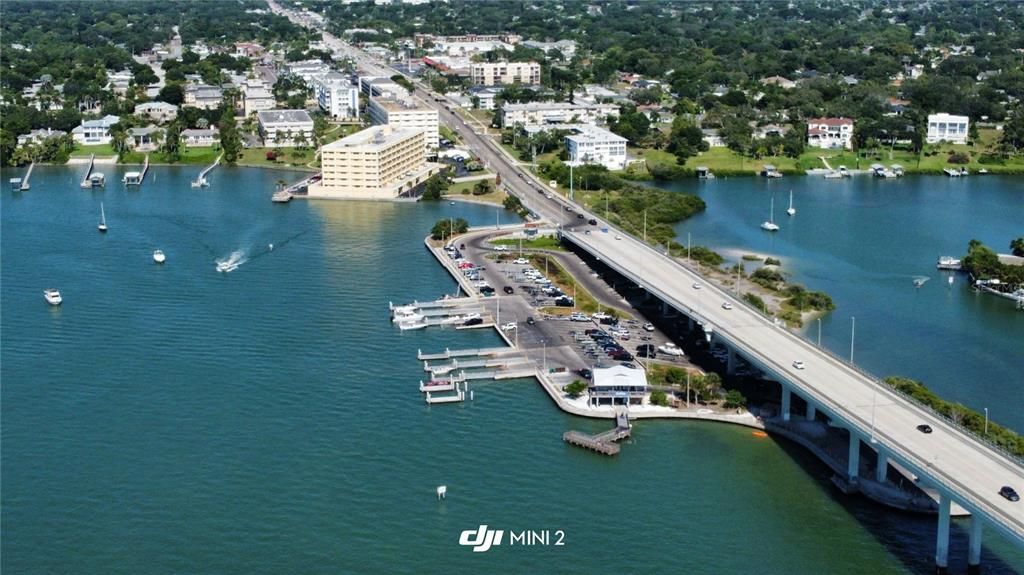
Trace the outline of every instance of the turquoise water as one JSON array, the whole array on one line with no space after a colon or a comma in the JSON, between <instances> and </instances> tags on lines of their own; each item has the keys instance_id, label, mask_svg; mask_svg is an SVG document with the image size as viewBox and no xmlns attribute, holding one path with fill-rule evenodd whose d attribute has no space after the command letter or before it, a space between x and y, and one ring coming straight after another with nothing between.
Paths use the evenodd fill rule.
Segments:
<instances>
[{"instance_id":1,"label":"turquoise water","mask_svg":"<svg viewBox=\"0 0 1024 575\"><path fill-rule=\"evenodd\" d=\"M684 244L689 232L693 245L705 245L724 252L770 254L783 260L783 268L798 282L831 295L838 309L822 319L822 343L843 357L849 357L852 325L855 316L854 356L857 363L878 376L900 375L919 379L942 396L981 411L988 407L991 419L1024 432L1024 313L1017 312L1010 300L979 294L968 288L967 275L939 271L934 267L938 255L964 256L969 239L975 238L1006 254L1010 240L1024 235L1024 185L1019 178L991 176L960 178L929 176L884 180L864 176L841 180L826 180L820 177L736 178L672 183L664 188L695 192L708 202L706 212L677 226L678 236ZM782 229L774 234L760 230L760 223L768 218L771 195L775 194L775 219ZM817 322L806 325L807 337L817 340ZM791 189L797 215L785 215ZM929 278L919 290L913 286L915 277ZM947 284L948 275L955 275L953 286Z\"/></svg>"},{"instance_id":2,"label":"turquoise water","mask_svg":"<svg viewBox=\"0 0 1024 575\"><path fill-rule=\"evenodd\" d=\"M823 466L797 448L752 436L745 428L673 422L642 422L618 458L605 458L562 444L565 429L598 430L608 425L564 415L530 380L478 384L472 404L425 407L415 385L423 375L415 350L496 345L494 333L431 330L401 334L387 319L386 302L438 297L456 286L421 245L426 231L440 217L461 216L479 224L493 223L496 209L474 205L316 202L269 203L277 172L217 168L206 191L188 188L196 169L155 167L142 190L80 191L75 169L37 169L31 192L0 192L2 375L2 568L5 573L371 573L475 572L930 573L934 541L933 520L884 511L860 499L837 495ZM482 524L505 530L565 530L563 547L498 547L477 555L457 544L459 533ZM1024 553L989 535L983 555L986 573L1024 572ZM215 260L241 250L248 260L230 275L215 272ZM957 527L951 562L963 570L966 534ZM59 310L47 307L40 291L59 286L66 300ZM96 233L100 201L104 201L110 232ZM168 253L164 267L151 262L156 247ZM449 499L438 503L433 490L447 483ZM106 168L109 181L120 181L119 169Z\"/></svg>"}]
</instances>

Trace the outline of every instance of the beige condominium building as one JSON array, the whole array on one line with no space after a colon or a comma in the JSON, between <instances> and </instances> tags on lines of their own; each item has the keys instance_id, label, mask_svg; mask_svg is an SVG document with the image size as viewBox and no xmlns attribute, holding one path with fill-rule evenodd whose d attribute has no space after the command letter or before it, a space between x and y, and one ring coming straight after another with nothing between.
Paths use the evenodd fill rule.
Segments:
<instances>
[{"instance_id":1,"label":"beige condominium building","mask_svg":"<svg viewBox=\"0 0 1024 575\"><path fill-rule=\"evenodd\" d=\"M470 67L470 73L473 85L482 86L507 85L516 83L528 85L536 85L541 83L541 65L536 62L495 62L493 63L473 63Z\"/></svg>"},{"instance_id":2,"label":"beige condominium building","mask_svg":"<svg viewBox=\"0 0 1024 575\"><path fill-rule=\"evenodd\" d=\"M426 162L424 130L389 126L374 126L321 147L322 164L320 181L309 185L308 197L317 198L392 200L408 193L441 169L441 165Z\"/></svg>"},{"instance_id":3,"label":"beige condominium building","mask_svg":"<svg viewBox=\"0 0 1024 575\"><path fill-rule=\"evenodd\" d=\"M428 155L435 155L439 145L439 118L438 111L428 107L417 99L399 100L375 97L370 99L367 109L371 122L375 125L388 125L394 128L412 128L424 131L425 141L425 147Z\"/></svg>"}]
</instances>

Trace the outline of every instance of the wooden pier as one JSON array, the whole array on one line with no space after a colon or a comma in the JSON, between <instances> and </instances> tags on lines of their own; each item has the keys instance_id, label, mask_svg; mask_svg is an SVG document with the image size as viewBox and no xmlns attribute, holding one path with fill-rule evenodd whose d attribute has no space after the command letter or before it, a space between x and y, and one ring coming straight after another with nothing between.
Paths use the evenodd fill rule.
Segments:
<instances>
[{"instance_id":1,"label":"wooden pier","mask_svg":"<svg viewBox=\"0 0 1024 575\"><path fill-rule=\"evenodd\" d=\"M91 189L93 186L92 178L91 177L94 166L95 160L95 154L91 154L85 173L80 182L80 188L85 189Z\"/></svg>"},{"instance_id":2,"label":"wooden pier","mask_svg":"<svg viewBox=\"0 0 1024 575\"><path fill-rule=\"evenodd\" d=\"M144 163L141 172L136 172L134 171L125 173L122 180L125 185L132 185L141 186L149 167L149 156L148 153L145 157Z\"/></svg>"},{"instance_id":3,"label":"wooden pier","mask_svg":"<svg viewBox=\"0 0 1024 575\"><path fill-rule=\"evenodd\" d=\"M218 156L213 164L203 170L199 175L195 181L191 182L191 188L199 188L209 186L209 183L206 177L212 170L218 166L224 154Z\"/></svg>"},{"instance_id":4,"label":"wooden pier","mask_svg":"<svg viewBox=\"0 0 1024 575\"><path fill-rule=\"evenodd\" d=\"M591 435L576 431L568 431L563 436L563 440L568 443L610 456L618 454L621 448L616 442L630 436L631 430L627 412L623 410L616 413L616 427L608 431L595 435Z\"/></svg>"}]
</instances>

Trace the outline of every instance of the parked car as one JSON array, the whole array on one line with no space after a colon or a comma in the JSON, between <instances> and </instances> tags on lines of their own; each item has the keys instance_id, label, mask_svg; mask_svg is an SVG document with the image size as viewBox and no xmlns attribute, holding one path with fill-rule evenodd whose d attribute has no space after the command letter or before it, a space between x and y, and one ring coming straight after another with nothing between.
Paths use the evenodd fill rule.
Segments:
<instances>
[{"instance_id":1,"label":"parked car","mask_svg":"<svg viewBox=\"0 0 1024 575\"><path fill-rule=\"evenodd\" d=\"M643 330L649 332L653 332L655 329L652 323L645 323L643 326Z\"/></svg>"},{"instance_id":2,"label":"parked car","mask_svg":"<svg viewBox=\"0 0 1024 575\"><path fill-rule=\"evenodd\" d=\"M592 379L593 375L592 371L590 369L584 368L583 369L579 369L577 373L583 378L588 380Z\"/></svg>"},{"instance_id":3,"label":"parked car","mask_svg":"<svg viewBox=\"0 0 1024 575\"><path fill-rule=\"evenodd\" d=\"M584 313L575 312L570 315L570 321L583 322L589 321L589 319Z\"/></svg>"},{"instance_id":4,"label":"parked car","mask_svg":"<svg viewBox=\"0 0 1024 575\"><path fill-rule=\"evenodd\" d=\"M611 358L617 361L624 362L634 361L634 356L628 352L622 351L611 356Z\"/></svg>"},{"instance_id":5,"label":"parked car","mask_svg":"<svg viewBox=\"0 0 1024 575\"><path fill-rule=\"evenodd\" d=\"M512 262L515 264L518 265L525 265L529 264L529 260L525 258L518 258Z\"/></svg>"},{"instance_id":6,"label":"parked car","mask_svg":"<svg viewBox=\"0 0 1024 575\"><path fill-rule=\"evenodd\" d=\"M503 289L504 293L509 294L513 294L515 289L511 286L504 286Z\"/></svg>"},{"instance_id":7,"label":"parked car","mask_svg":"<svg viewBox=\"0 0 1024 575\"><path fill-rule=\"evenodd\" d=\"M642 344L636 348L636 355L639 357L652 358L656 358L657 353L654 345L650 344Z\"/></svg>"},{"instance_id":8,"label":"parked car","mask_svg":"<svg viewBox=\"0 0 1024 575\"><path fill-rule=\"evenodd\" d=\"M535 320L533 316L529 316L528 318L527 316L526 323L529 325L535 325Z\"/></svg>"},{"instance_id":9,"label":"parked car","mask_svg":"<svg viewBox=\"0 0 1024 575\"><path fill-rule=\"evenodd\" d=\"M474 318L467 319L463 324L463 325L468 326L478 325L483 323L483 319L478 317L474 317Z\"/></svg>"},{"instance_id":10,"label":"parked car","mask_svg":"<svg viewBox=\"0 0 1024 575\"><path fill-rule=\"evenodd\" d=\"M572 298L566 296L562 296L555 299L555 305L561 307L571 307L575 304Z\"/></svg>"},{"instance_id":11,"label":"parked car","mask_svg":"<svg viewBox=\"0 0 1024 575\"><path fill-rule=\"evenodd\" d=\"M504 331L508 331L517 329L517 325L516 322L509 322L501 326L501 330Z\"/></svg>"}]
</instances>

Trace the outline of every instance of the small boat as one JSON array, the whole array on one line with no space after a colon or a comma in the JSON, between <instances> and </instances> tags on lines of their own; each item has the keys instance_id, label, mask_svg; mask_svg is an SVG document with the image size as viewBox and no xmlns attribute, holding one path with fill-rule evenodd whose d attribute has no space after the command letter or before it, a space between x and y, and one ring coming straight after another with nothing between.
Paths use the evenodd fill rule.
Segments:
<instances>
[{"instance_id":1,"label":"small boat","mask_svg":"<svg viewBox=\"0 0 1024 575\"><path fill-rule=\"evenodd\" d=\"M399 314L394 317L392 321L395 323L409 323L421 321L424 319L424 315L417 313L411 313L407 314Z\"/></svg>"},{"instance_id":2,"label":"small boat","mask_svg":"<svg viewBox=\"0 0 1024 575\"><path fill-rule=\"evenodd\" d=\"M239 264L236 262L228 261L223 262L219 262L216 267L216 270L219 272L225 273L233 271L238 268Z\"/></svg>"},{"instance_id":3,"label":"small boat","mask_svg":"<svg viewBox=\"0 0 1024 575\"><path fill-rule=\"evenodd\" d=\"M153 259L156 263L161 264L165 262L166 258L165 253L158 249L153 252Z\"/></svg>"},{"instance_id":4,"label":"small boat","mask_svg":"<svg viewBox=\"0 0 1024 575\"><path fill-rule=\"evenodd\" d=\"M789 208L787 209L787 213L790 217L791 216L795 215L796 211L794 207L793 206L793 194L792 190L790 191Z\"/></svg>"},{"instance_id":5,"label":"small boat","mask_svg":"<svg viewBox=\"0 0 1024 575\"><path fill-rule=\"evenodd\" d=\"M827 179L840 179L844 177L841 173L834 171L829 171L824 174L824 178Z\"/></svg>"},{"instance_id":6,"label":"small boat","mask_svg":"<svg viewBox=\"0 0 1024 575\"><path fill-rule=\"evenodd\" d=\"M950 270L958 270L962 269L962 264L961 260L950 256L940 256L937 261L936 267L939 269Z\"/></svg>"},{"instance_id":7,"label":"small boat","mask_svg":"<svg viewBox=\"0 0 1024 575\"><path fill-rule=\"evenodd\" d=\"M106 233L108 229L105 219L105 214L103 204L101 201L101 220L98 226L98 230L102 233Z\"/></svg>"},{"instance_id":8,"label":"small boat","mask_svg":"<svg viewBox=\"0 0 1024 575\"><path fill-rule=\"evenodd\" d=\"M920 278L915 278L913 281L915 288L919 288L929 279L925 277L918 277Z\"/></svg>"},{"instance_id":9,"label":"small boat","mask_svg":"<svg viewBox=\"0 0 1024 575\"><path fill-rule=\"evenodd\" d=\"M987 169L983 168L979 170L978 169L978 174L988 174L989 172Z\"/></svg>"},{"instance_id":10,"label":"small boat","mask_svg":"<svg viewBox=\"0 0 1024 575\"><path fill-rule=\"evenodd\" d=\"M774 197L772 197L771 206L770 219L766 221L761 224L761 228L767 231L777 231L780 229L778 225L774 223Z\"/></svg>"},{"instance_id":11,"label":"small boat","mask_svg":"<svg viewBox=\"0 0 1024 575\"><path fill-rule=\"evenodd\" d=\"M432 380L425 383L420 380L419 390L422 392L430 392L451 391L455 389L455 383L451 380Z\"/></svg>"},{"instance_id":12,"label":"small boat","mask_svg":"<svg viewBox=\"0 0 1024 575\"><path fill-rule=\"evenodd\" d=\"M399 329L403 331L410 330L416 330L425 328L427 325L425 322L422 321L418 322L399 322L398 325Z\"/></svg>"},{"instance_id":13,"label":"small boat","mask_svg":"<svg viewBox=\"0 0 1024 575\"><path fill-rule=\"evenodd\" d=\"M450 201L449 205L450 203L450 205L454 205L457 203L454 201Z\"/></svg>"},{"instance_id":14,"label":"small boat","mask_svg":"<svg viewBox=\"0 0 1024 575\"><path fill-rule=\"evenodd\" d=\"M62 297L59 290L52 288L44 290L44 298L50 305L57 306L61 305L62 301Z\"/></svg>"}]
</instances>

